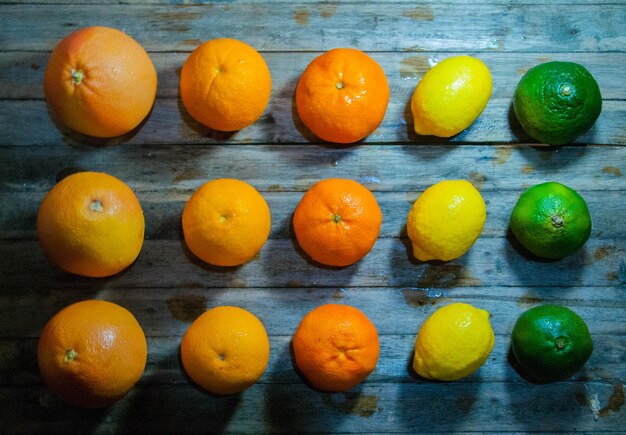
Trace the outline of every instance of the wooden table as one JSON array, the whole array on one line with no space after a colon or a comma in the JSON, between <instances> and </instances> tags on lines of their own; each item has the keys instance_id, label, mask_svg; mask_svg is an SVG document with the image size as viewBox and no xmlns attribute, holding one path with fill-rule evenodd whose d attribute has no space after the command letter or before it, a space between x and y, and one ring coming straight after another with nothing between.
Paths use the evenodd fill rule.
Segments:
<instances>
[{"instance_id":1,"label":"wooden table","mask_svg":"<svg viewBox=\"0 0 626 435\"><path fill-rule=\"evenodd\" d=\"M457 0L446 2L254 2L222 1L204 5L183 5L175 0L94 1L34 0L19 4L1 0L0 13L0 433L119 432L471 432L626 432L623 384L626 373L626 266L624 254L626 146L626 3L622 0L527 2L521 6L507 0ZM108 25L125 31L147 48L159 74L158 99L147 121L136 132L115 140L95 140L74 134L53 120L43 98L42 78L50 51L63 36L85 25ZM38 375L35 346L42 327L53 314L71 302L98 297L124 305L135 314L148 336L149 354L145 374L134 390L111 408L93 411L68 407L49 392ZM60 176L77 168L108 172L129 183L142 203L146 219L146 241L138 260L130 269L110 279L87 279L63 273L46 261L36 240L35 223L39 202ZM339 46L356 47L369 53L384 67L390 83L391 99L383 124L361 144L342 148L320 143L302 126L293 107L294 86L309 61L323 51ZM261 120L231 136L211 132L189 118L178 97L180 67L190 52L204 40L225 36L243 39L261 51L271 69L274 92ZM179 359L179 341L192 320L206 308L226 304L242 306L261 318L271 338L270 365L259 383L240 395L216 398L194 387L183 374ZM242 267L231 269L204 266L190 254L181 240L180 215L186 199L205 181L220 177L240 178L259 188L271 208L273 221L270 239L258 257ZM301 195L314 183L329 176L356 179L375 192L384 216L380 237L371 253L356 265L338 270L313 265L297 246L289 222ZM289 340L303 315L322 303L352 304L365 312L380 332L381 354L377 368L363 384L347 393L329 394L311 389L294 370ZM591 131L569 146L553 149L537 146L522 131L510 107L515 84L529 67L549 60L570 60L584 64L597 78L604 98L602 114ZM510 364L508 337L519 313L543 302L570 306L586 320L594 338L594 354L584 369L566 382L538 386L524 380ZM469 179L480 189L489 207L484 233L466 256L447 263L418 263L412 258L404 226L409 207L427 186L444 179ZM495 88L488 106L471 128L450 140L415 136L408 101L421 76L437 61L460 52L475 55L490 67ZM442 383L424 381L409 371L416 331L430 313L451 301L465 301L490 311L497 340L491 357L478 373L458 382ZM594 228L584 250L559 262L541 262L527 257L508 233L510 210L524 188L548 180L560 181L579 191L589 204ZM594 420L593 402L600 414Z\"/></svg>"}]
</instances>

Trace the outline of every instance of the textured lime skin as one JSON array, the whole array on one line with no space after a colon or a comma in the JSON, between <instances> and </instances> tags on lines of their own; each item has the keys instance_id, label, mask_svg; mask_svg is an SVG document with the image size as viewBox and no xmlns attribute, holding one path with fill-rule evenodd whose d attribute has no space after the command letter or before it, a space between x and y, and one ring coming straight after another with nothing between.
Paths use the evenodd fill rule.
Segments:
<instances>
[{"instance_id":1,"label":"textured lime skin","mask_svg":"<svg viewBox=\"0 0 626 435\"><path fill-rule=\"evenodd\" d=\"M602 99L599 87L593 76L582 65L571 62L547 62L536 66L527 71L518 84L515 91L513 100L514 110L519 121L526 133L538 141L552 145L562 145L572 141L589 130L600 115L602 106Z\"/></svg>"},{"instance_id":2,"label":"textured lime skin","mask_svg":"<svg viewBox=\"0 0 626 435\"><path fill-rule=\"evenodd\" d=\"M580 249L590 236L592 225L590 214L585 200L574 190L562 184L555 182L547 182L530 187L520 197L512 211L510 222L511 230L522 245L533 254L540 257L550 259L561 259L574 253Z\"/></svg>"},{"instance_id":3,"label":"textured lime skin","mask_svg":"<svg viewBox=\"0 0 626 435\"><path fill-rule=\"evenodd\" d=\"M470 375L478 370L485 362L489 356L494 346L494 333L489 320L489 312L464 303L453 303L437 310L425 321L420 330L416 341L413 367L417 374L428 379L434 379L446 381L454 381Z\"/></svg>"},{"instance_id":4,"label":"textured lime skin","mask_svg":"<svg viewBox=\"0 0 626 435\"><path fill-rule=\"evenodd\" d=\"M555 305L541 305L528 310L521 314L514 327L512 333L511 350L522 368L528 375L540 382L551 382L567 379L580 370L588 360L592 353L593 347L592 339L586 324L580 316L566 307Z\"/></svg>"}]
</instances>

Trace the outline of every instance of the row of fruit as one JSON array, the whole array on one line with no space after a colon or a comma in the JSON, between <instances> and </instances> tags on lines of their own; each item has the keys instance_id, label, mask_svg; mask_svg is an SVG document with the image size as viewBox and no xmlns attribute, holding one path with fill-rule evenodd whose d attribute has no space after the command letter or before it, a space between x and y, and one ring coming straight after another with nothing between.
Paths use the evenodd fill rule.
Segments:
<instances>
[{"instance_id":1,"label":"row of fruit","mask_svg":"<svg viewBox=\"0 0 626 435\"><path fill-rule=\"evenodd\" d=\"M63 179L50 190L41 203L37 218L37 232L42 248L52 261L67 272L92 277L105 277L119 273L135 261L143 244L145 224L141 205L133 192L125 183L108 174L93 172L78 172ZM246 263L258 254L269 236L271 225L271 212L262 195L248 183L235 179L216 179L203 184L187 201L182 214L182 229L186 244L193 254L207 263L218 266L236 266ZM299 245L307 255L320 264L339 267L349 266L368 254L377 240L383 217L379 206L372 192L354 180L330 178L318 182L303 195L293 214L293 229ZM428 187L414 203L408 214L406 227L416 259L422 261L438 260L449 261L464 255L480 236L486 219L486 205L479 191L466 180L445 180ZM585 201L576 191L560 183L548 182L531 187L522 194L511 212L510 227L520 243L533 254L547 259L559 259L572 254L581 248L591 233L591 218Z\"/></svg>"},{"instance_id":2,"label":"row of fruit","mask_svg":"<svg viewBox=\"0 0 626 435\"><path fill-rule=\"evenodd\" d=\"M89 300L75 303L63 309L50 319L41 333L37 353L41 376L52 391L71 404L84 407L100 407L109 406L130 391L143 374L147 359L147 344L144 332L134 316L126 309L114 303L98 300ZM270 354L270 343L262 322L249 311L233 306L218 306L203 313L188 328L181 341L180 354L183 368L193 382L212 393L221 395L239 393L256 383L266 370ZM376 367L380 351L378 332L372 322L357 308L342 304L326 304L313 309L302 319L293 336L293 357L298 370L314 388L324 391L337 392L349 390L365 380ZM488 312L464 303L454 303L436 310L421 326L416 339L412 367L416 374L427 379L446 381L455 381L475 373L487 360L493 348L495 339ZM521 313L512 331L511 349L524 374L539 383L567 379L583 367L591 355L593 344L586 324L577 314L567 308L554 305L542 305Z\"/></svg>"},{"instance_id":3,"label":"row of fruit","mask_svg":"<svg viewBox=\"0 0 626 435\"><path fill-rule=\"evenodd\" d=\"M53 112L62 123L83 134L99 137L119 136L136 128L151 110L156 96L157 74L148 54L134 39L118 30L105 27L87 27L74 32L63 39L52 52L44 77L44 92ZM295 92L297 114L309 130L325 141L337 143L353 143L366 137L380 125L387 109L390 93L385 73L378 63L359 49L337 48L320 55L309 64L301 76ZM254 48L238 40L222 38L208 41L196 48L184 63L180 77L180 97L187 111L194 119L214 130L235 131L250 125L262 115L270 99L271 74L263 58ZM602 98L596 81L582 65L569 62L547 62L530 69L519 82L513 100L515 112L524 130L532 137L547 144L558 145L570 142L591 128L601 112ZM468 56L456 56L445 59L428 71L418 84L410 101L416 134L451 137L469 127L485 108L492 93L492 79L488 67L478 59Z\"/></svg>"}]
</instances>

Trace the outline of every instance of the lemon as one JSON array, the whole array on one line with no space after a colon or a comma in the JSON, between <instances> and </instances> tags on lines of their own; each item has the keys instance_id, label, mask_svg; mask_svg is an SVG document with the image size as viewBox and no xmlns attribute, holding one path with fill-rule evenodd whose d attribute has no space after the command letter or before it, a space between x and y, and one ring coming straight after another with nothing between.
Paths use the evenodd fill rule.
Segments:
<instances>
[{"instance_id":1,"label":"lemon","mask_svg":"<svg viewBox=\"0 0 626 435\"><path fill-rule=\"evenodd\" d=\"M417 86L411 100L411 110L413 115L415 133L422 135L433 135L441 137L450 137L457 134L470 126L486 106L492 92L492 79L488 67L480 60L470 56L456 56L445 59L427 72Z\"/></svg>"},{"instance_id":2,"label":"lemon","mask_svg":"<svg viewBox=\"0 0 626 435\"><path fill-rule=\"evenodd\" d=\"M464 180L446 180L435 184L427 189L423 193L413 205L408 215L407 222L407 232L412 244L414 256L421 261L437 260L448 261L459 257L466 253L474 243L481 233L486 219L486 205L479 191L470 183Z\"/></svg>"},{"instance_id":3,"label":"lemon","mask_svg":"<svg viewBox=\"0 0 626 435\"><path fill-rule=\"evenodd\" d=\"M489 356L494 346L494 334L489 319L489 313L485 310L476 308L471 305L463 303L453 303L437 310L424 322L417 336L413 368L421 377L446 381L454 381L470 375L478 370L485 362Z\"/></svg>"}]
</instances>

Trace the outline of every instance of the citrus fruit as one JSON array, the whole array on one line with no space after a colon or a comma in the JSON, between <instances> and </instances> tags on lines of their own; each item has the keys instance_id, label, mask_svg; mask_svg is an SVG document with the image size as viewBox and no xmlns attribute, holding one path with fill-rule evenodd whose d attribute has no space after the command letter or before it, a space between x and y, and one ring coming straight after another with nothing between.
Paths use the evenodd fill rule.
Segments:
<instances>
[{"instance_id":1,"label":"citrus fruit","mask_svg":"<svg viewBox=\"0 0 626 435\"><path fill-rule=\"evenodd\" d=\"M104 407L112 404L130 391L143 374L147 357L147 345L145 336L141 327L133 315L126 309L116 304L100 300L88 300L75 303L64 308L51 318L44 328L39 339L37 355L41 376L52 391L66 401L74 405L91 408Z\"/></svg>"},{"instance_id":2,"label":"citrus fruit","mask_svg":"<svg viewBox=\"0 0 626 435\"><path fill-rule=\"evenodd\" d=\"M150 111L155 100L157 85L157 76L156 71L148 55L141 45L129 36L119 30L106 27L96 26L83 28L70 34L60 41L51 54L44 76L44 89L46 98L53 112L61 122L72 129L84 134L97 137L112 137L122 135L137 127Z\"/></svg>"},{"instance_id":3,"label":"citrus fruit","mask_svg":"<svg viewBox=\"0 0 626 435\"><path fill-rule=\"evenodd\" d=\"M79 172L66 177L54 186L44 198L39 208L37 219L37 233L43 250L54 263L67 272L92 277L104 277L119 273L135 261L142 247L144 235L144 218L140 203L130 188L120 180L108 174L93 172Z\"/></svg>"},{"instance_id":4,"label":"citrus fruit","mask_svg":"<svg viewBox=\"0 0 626 435\"><path fill-rule=\"evenodd\" d=\"M494 334L489 319L489 313L485 310L476 308L471 305L463 303L453 303L437 310L424 322L418 334L415 346L415 353L413 367L416 373L424 378L448 381L458 380L474 373L483 365L489 356L494 346Z\"/></svg>"},{"instance_id":5,"label":"citrus fruit","mask_svg":"<svg viewBox=\"0 0 626 435\"><path fill-rule=\"evenodd\" d=\"M585 322L580 316L568 308L556 305L542 305L530 309L521 314L517 320L512 331L511 350L524 372L534 379L541 382L549 382L563 380L569 378L583 367L591 355L593 347L591 335Z\"/></svg>"},{"instance_id":6,"label":"citrus fruit","mask_svg":"<svg viewBox=\"0 0 626 435\"><path fill-rule=\"evenodd\" d=\"M318 182L305 193L295 211L293 219L294 232L301 248L315 261L330 266L345 266L355 263L366 255L373 247L377 239L382 221L382 214L374 196L367 188L352 180L331 178Z\"/></svg>"},{"instance_id":7,"label":"citrus fruit","mask_svg":"<svg viewBox=\"0 0 626 435\"><path fill-rule=\"evenodd\" d=\"M270 209L261 194L252 186L240 180L232 179L215 179L204 184L190 198L184 208L182 218L182 225L185 242L193 254L207 263L218 266L238 266L250 260L261 250L269 235L271 224Z\"/></svg>"},{"instance_id":8,"label":"citrus fruit","mask_svg":"<svg viewBox=\"0 0 626 435\"><path fill-rule=\"evenodd\" d=\"M194 382L210 392L223 395L241 392L256 383L265 371L269 359L270 345L266 331L261 322L255 315L241 308L232 306L219 306L205 312L192 323L184 335L181 345L181 358L185 371Z\"/></svg>"},{"instance_id":9,"label":"citrus fruit","mask_svg":"<svg viewBox=\"0 0 626 435\"><path fill-rule=\"evenodd\" d=\"M271 77L270 72L262 56L252 47L238 40L226 38L220 38L205 42L194 50L183 64L180 81L180 90L182 101L186 109L195 120L213 129L223 131L232 131L239 130L253 123L261 116L269 101L271 90Z\"/></svg>"},{"instance_id":10,"label":"citrus fruit","mask_svg":"<svg viewBox=\"0 0 626 435\"><path fill-rule=\"evenodd\" d=\"M360 310L352 306L336 304L327 304L318 307L311 311L303 318L296 331L293 340L293 348L296 365L308 381L316 388L327 391L336 392L348 390L363 381L375 368L379 355L379 347L378 334L374 325Z\"/></svg>"},{"instance_id":11,"label":"citrus fruit","mask_svg":"<svg viewBox=\"0 0 626 435\"><path fill-rule=\"evenodd\" d=\"M407 232L412 244L414 256L421 261L437 260L448 261L464 255L471 247L480 235L486 220L486 205L479 191L470 183L464 180L446 180L437 183L426 189L413 205L408 214L407 223Z\"/></svg>"},{"instance_id":12,"label":"citrus fruit","mask_svg":"<svg viewBox=\"0 0 626 435\"><path fill-rule=\"evenodd\" d=\"M384 72L378 63L362 51L351 48L335 48L317 57L308 65L301 77L296 89L296 106L299 117L308 129L325 141L339 143L352 143L362 139L374 131L382 122L389 100L389 91L388 82Z\"/></svg>"},{"instance_id":13,"label":"citrus fruit","mask_svg":"<svg viewBox=\"0 0 626 435\"><path fill-rule=\"evenodd\" d=\"M520 197L512 210L510 224L512 232L523 246L534 255L549 259L559 259L571 255L580 249L590 236L592 224L588 208L584 199L574 190L562 184L555 182L547 182L530 187Z\"/></svg>"},{"instance_id":14,"label":"citrus fruit","mask_svg":"<svg viewBox=\"0 0 626 435\"><path fill-rule=\"evenodd\" d=\"M590 129L601 113L602 101L599 86L589 71L581 65L571 62L546 62L538 65L527 71L518 84L514 93L513 104L515 113L525 132L538 141L552 145L561 145L572 141Z\"/></svg>"},{"instance_id":15,"label":"citrus fruit","mask_svg":"<svg viewBox=\"0 0 626 435\"><path fill-rule=\"evenodd\" d=\"M492 79L488 67L480 60L470 56L455 56L443 60L428 71L418 84L411 98L411 109L414 121L415 132L420 135L432 135L442 137L450 137L457 134L470 126L481 113L487 104L492 92Z\"/></svg>"}]
</instances>

